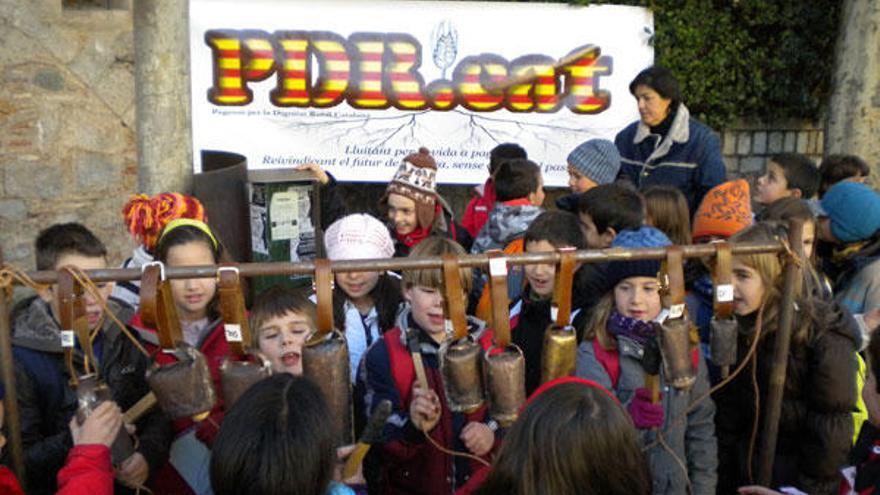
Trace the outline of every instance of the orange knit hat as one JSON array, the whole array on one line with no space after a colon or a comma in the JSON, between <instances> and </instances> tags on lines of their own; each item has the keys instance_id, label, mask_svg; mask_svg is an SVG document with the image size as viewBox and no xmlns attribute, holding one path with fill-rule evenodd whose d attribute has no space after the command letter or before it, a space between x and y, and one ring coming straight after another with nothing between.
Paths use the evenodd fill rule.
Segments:
<instances>
[{"instance_id":1,"label":"orange knit hat","mask_svg":"<svg viewBox=\"0 0 880 495\"><path fill-rule=\"evenodd\" d=\"M693 241L703 238L718 236L726 239L753 223L753 217L751 207L750 189L748 182L742 179L738 179L720 184L707 192L695 214L693 222Z\"/></svg>"},{"instance_id":2,"label":"orange knit hat","mask_svg":"<svg viewBox=\"0 0 880 495\"><path fill-rule=\"evenodd\" d=\"M165 192L152 197L142 194L132 196L129 201L123 208L123 214L126 225L130 233L142 243L147 251L152 253L160 234L166 225L173 220L180 218L187 218L206 222L206 217L203 205L194 197L172 192Z\"/></svg>"}]
</instances>

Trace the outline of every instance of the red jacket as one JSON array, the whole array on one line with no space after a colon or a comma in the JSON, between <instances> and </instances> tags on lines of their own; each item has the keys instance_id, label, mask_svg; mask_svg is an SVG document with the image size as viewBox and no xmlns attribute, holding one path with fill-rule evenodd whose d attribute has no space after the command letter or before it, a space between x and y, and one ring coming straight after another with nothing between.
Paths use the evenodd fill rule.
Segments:
<instances>
[{"instance_id":1,"label":"red jacket","mask_svg":"<svg viewBox=\"0 0 880 495\"><path fill-rule=\"evenodd\" d=\"M493 180L491 177L483 184L481 192L479 187L475 189L478 195L469 201L461 222L465 229L475 238L487 221L489 213L495 207L496 197Z\"/></svg>"},{"instance_id":2,"label":"red jacket","mask_svg":"<svg viewBox=\"0 0 880 495\"><path fill-rule=\"evenodd\" d=\"M73 447L68 455L65 466L58 473L57 478L59 489L56 495L113 495L114 474L111 463L110 449L103 445L79 445Z\"/></svg>"}]
</instances>

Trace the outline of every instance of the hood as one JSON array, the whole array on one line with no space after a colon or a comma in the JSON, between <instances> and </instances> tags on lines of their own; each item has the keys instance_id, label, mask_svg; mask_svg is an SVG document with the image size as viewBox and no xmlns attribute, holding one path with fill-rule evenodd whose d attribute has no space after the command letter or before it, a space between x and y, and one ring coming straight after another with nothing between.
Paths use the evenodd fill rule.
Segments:
<instances>
[{"instance_id":1,"label":"hood","mask_svg":"<svg viewBox=\"0 0 880 495\"><path fill-rule=\"evenodd\" d=\"M491 246L503 248L511 241L524 235L530 224L544 211L542 207L531 205L520 205L512 206L496 203L495 208L490 212L488 220L475 242L472 251L479 245L479 252L483 252Z\"/></svg>"},{"instance_id":2,"label":"hood","mask_svg":"<svg viewBox=\"0 0 880 495\"><path fill-rule=\"evenodd\" d=\"M62 353L60 341L60 325L54 317L48 304L37 295L20 302L13 310L11 318L13 325L13 332L12 340L14 345L43 352ZM109 309L123 322L129 321L135 312L132 307L120 300L111 297L107 302ZM110 318L105 318L101 329L105 337L109 342L120 335L121 331Z\"/></svg>"},{"instance_id":3,"label":"hood","mask_svg":"<svg viewBox=\"0 0 880 495\"><path fill-rule=\"evenodd\" d=\"M680 103L672 123L669 131L645 162L650 162L655 159L666 155L669 151L674 143L686 143L689 139L689 111L684 103ZM649 126L640 121L633 140L633 144L638 144L652 134Z\"/></svg>"}]
</instances>

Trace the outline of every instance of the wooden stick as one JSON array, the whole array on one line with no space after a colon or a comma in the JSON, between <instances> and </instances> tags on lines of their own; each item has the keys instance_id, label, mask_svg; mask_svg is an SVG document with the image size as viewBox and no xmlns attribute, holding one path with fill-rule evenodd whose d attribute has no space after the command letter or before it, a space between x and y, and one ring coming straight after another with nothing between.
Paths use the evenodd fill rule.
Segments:
<instances>
[{"instance_id":1,"label":"wooden stick","mask_svg":"<svg viewBox=\"0 0 880 495\"><path fill-rule=\"evenodd\" d=\"M133 406L123 413L123 419L125 424L134 424L145 414L157 404L157 398L153 392L149 392L137 402Z\"/></svg>"},{"instance_id":2,"label":"wooden stick","mask_svg":"<svg viewBox=\"0 0 880 495\"><path fill-rule=\"evenodd\" d=\"M13 465L16 475L22 486L26 492L25 484L26 480L25 474L23 447L21 432L20 413L17 400L17 392L11 340L11 330L9 308L5 290L0 289L0 351L3 383L6 393L4 405L10 440ZM2 252L0 252L0 263L2 263Z\"/></svg>"}]
</instances>

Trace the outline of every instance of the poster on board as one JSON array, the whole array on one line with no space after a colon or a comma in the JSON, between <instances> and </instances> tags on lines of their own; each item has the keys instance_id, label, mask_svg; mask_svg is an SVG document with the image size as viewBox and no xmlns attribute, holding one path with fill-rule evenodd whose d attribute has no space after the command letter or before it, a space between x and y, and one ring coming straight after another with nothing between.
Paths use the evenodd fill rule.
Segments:
<instances>
[{"instance_id":1,"label":"poster on board","mask_svg":"<svg viewBox=\"0 0 880 495\"><path fill-rule=\"evenodd\" d=\"M190 0L190 26L194 171L201 172L201 150L231 151L247 156L249 169L288 168L313 161L343 181L388 182L404 156L425 145L438 162L438 181L447 184L479 184L486 179L489 151L499 143L518 142L542 168L547 186L567 184L565 156L579 143L596 137L609 139L639 115L627 85L639 71L653 63L653 16L646 8L618 6L571 6L563 4L407 1Z\"/></svg>"}]
</instances>

